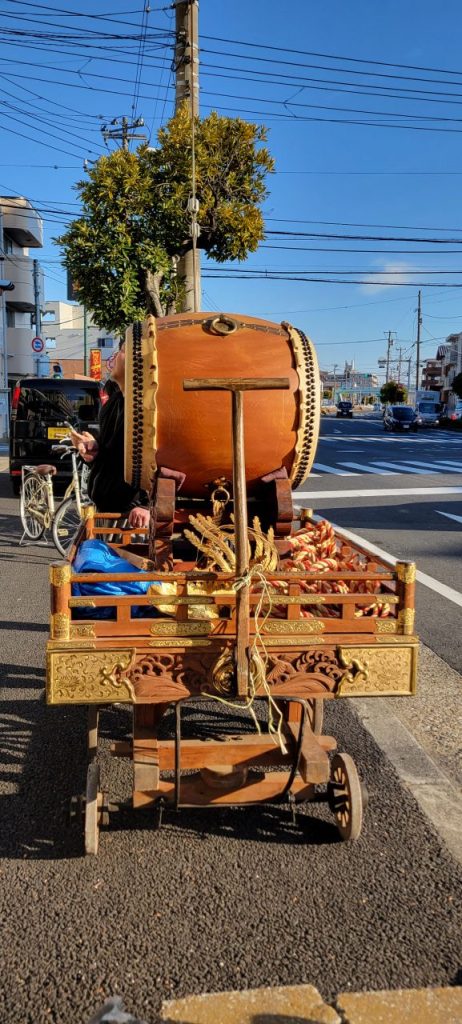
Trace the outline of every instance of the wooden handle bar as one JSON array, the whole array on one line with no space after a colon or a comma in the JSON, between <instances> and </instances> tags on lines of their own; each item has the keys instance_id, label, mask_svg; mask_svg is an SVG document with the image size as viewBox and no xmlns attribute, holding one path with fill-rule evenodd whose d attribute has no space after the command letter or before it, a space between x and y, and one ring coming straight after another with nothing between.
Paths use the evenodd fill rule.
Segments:
<instances>
[{"instance_id":1,"label":"wooden handle bar","mask_svg":"<svg viewBox=\"0 0 462 1024\"><path fill-rule=\"evenodd\" d=\"M183 380L183 389L186 391L201 390L225 390L233 392L256 390L286 390L290 388L290 383L288 378L194 378Z\"/></svg>"}]
</instances>

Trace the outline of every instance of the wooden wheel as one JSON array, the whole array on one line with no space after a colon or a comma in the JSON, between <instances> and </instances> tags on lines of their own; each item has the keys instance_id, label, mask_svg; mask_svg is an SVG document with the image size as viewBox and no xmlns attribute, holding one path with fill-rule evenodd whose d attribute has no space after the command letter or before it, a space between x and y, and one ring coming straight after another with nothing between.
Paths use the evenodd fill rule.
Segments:
<instances>
[{"instance_id":1,"label":"wooden wheel","mask_svg":"<svg viewBox=\"0 0 462 1024\"><path fill-rule=\"evenodd\" d=\"M85 801L85 814L84 833L85 855L96 855L98 851L99 833L100 826L108 823L107 802L103 793L100 789L100 774L99 765L95 760L88 765Z\"/></svg>"},{"instance_id":2,"label":"wooden wheel","mask_svg":"<svg viewBox=\"0 0 462 1024\"><path fill-rule=\"evenodd\" d=\"M335 817L338 830L343 841L355 841L359 836L361 831L363 815L363 799L361 783L353 759L347 754L336 753L332 759L331 766L331 777L328 787L328 797L329 805Z\"/></svg>"}]
</instances>

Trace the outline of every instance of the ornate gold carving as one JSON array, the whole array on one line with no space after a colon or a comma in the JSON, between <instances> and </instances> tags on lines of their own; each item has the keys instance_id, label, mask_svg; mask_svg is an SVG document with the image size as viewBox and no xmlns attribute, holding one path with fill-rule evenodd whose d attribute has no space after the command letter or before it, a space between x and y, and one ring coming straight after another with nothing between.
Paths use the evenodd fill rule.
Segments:
<instances>
[{"instance_id":1,"label":"ornate gold carving","mask_svg":"<svg viewBox=\"0 0 462 1024\"><path fill-rule=\"evenodd\" d=\"M398 562L396 565L396 572L399 581L407 584L415 582L416 578L416 568L415 563L408 563Z\"/></svg>"},{"instance_id":2,"label":"ornate gold carving","mask_svg":"<svg viewBox=\"0 0 462 1024\"><path fill-rule=\"evenodd\" d=\"M83 637L94 638L96 635L95 630L93 625L87 624L81 625L71 625L70 632L71 638L76 638Z\"/></svg>"},{"instance_id":3,"label":"ornate gold carving","mask_svg":"<svg viewBox=\"0 0 462 1024\"><path fill-rule=\"evenodd\" d=\"M196 639L188 637L169 638L157 637L155 639L149 640L148 645L151 648L180 648L185 647L189 648L193 647L202 648L212 645L212 641L207 639Z\"/></svg>"},{"instance_id":4,"label":"ornate gold carving","mask_svg":"<svg viewBox=\"0 0 462 1024\"><path fill-rule=\"evenodd\" d=\"M208 636L211 630L211 624L209 620L197 621L159 620L152 624L149 631L151 635L177 636L180 637L191 635L198 636Z\"/></svg>"},{"instance_id":5,"label":"ornate gold carving","mask_svg":"<svg viewBox=\"0 0 462 1024\"><path fill-rule=\"evenodd\" d=\"M412 608L407 608L399 611L398 614L398 622L399 626L403 628L404 633L409 635L413 633L415 618L415 610Z\"/></svg>"},{"instance_id":6,"label":"ornate gold carving","mask_svg":"<svg viewBox=\"0 0 462 1024\"><path fill-rule=\"evenodd\" d=\"M308 646L315 646L319 644L325 644L326 642L325 638L320 635L306 636L301 635L297 637L293 637L285 636L282 642L282 646L295 646L303 649ZM265 636L265 647L270 647L274 646L281 647L281 639L278 637Z\"/></svg>"},{"instance_id":7,"label":"ornate gold carving","mask_svg":"<svg viewBox=\"0 0 462 1024\"><path fill-rule=\"evenodd\" d=\"M402 643L402 635L392 635L386 634L388 635L376 635L376 642L384 644L399 643L398 644Z\"/></svg>"},{"instance_id":8,"label":"ornate gold carving","mask_svg":"<svg viewBox=\"0 0 462 1024\"><path fill-rule=\"evenodd\" d=\"M381 619L377 618L376 621L376 632L381 634L388 633L396 633L397 627L397 621L394 619Z\"/></svg>"},{"instance_id":9,"label":"ornate gold carving","mask_svg":"<svg viewBox=\"0 0 462 1024\"><path fill-rule=\"evenodd\" d=\"M99 651L82 648L68 651L49 650L47 661L47 702L53 704L104 703L126 701L133 702L133 690L131 681L127 676L127 671L133 662L135 654L135 649L110 649Z\"/></svg>"},{"instance_id":10,"label":"ornate gold carving","mask_svg":"<svg viewBox=\"0 0 462 1024\"><path fill-rule=\"evenodd\" d=\"M95 513L95 506L91 504L83 505L81 511L81 516L84 521L94 519Z\"/></svg>"},{"instance_id":11,"label":"ornate gold carving","mask_svg":"<svg viewBox=\"0 0 462 1024\"><path fill-rule=\"evenodd\" d=\"M350 655L350 651L346 652L340 650L339 655L339 660L346 670L339 681L337 691L337 695L341 695L344 686L352 686L353 690L359 682L367 683L369 676L368 666L367 662L363 663L357 658Z\"/></svg>"},{"instance_id":12,"label":"ornate gold carving","mask_svg":"<svg viewBox=\"0 0 462 1024\"><path fill-rule=\"evenodd\" d=\"M70 636L70 617L65 613L54 613L51 615L50 630L50 635L52 639L68 640Z\"/></svg>"},{"instance_id":13,"label":"ornate gold carving","mask_svg":"<svg viewBox=\"0 0 462 1024\"><path fill-rule=\"evenodd\" d=\"M47 647L47 651L59 651L82 650L82 642L80 638L79 640L48 641ZM85 645L85 652L96 648L96 643L88 642Z\"/></svg>"},{"instance_id":14,"label":"ornate gold carving","mask_svg":"<svg viewBox=\"0 0 462 1024\"><path fill-rule=\"evenodd\" d=\"M395 645L397 637L382 637L383 646L360 646L339 648L339 659L350 670L343 675L337 691L337 695L346 696L401 695L415 693L417 658L417 643ZM385 648L385 643L390 644L389 650Z\"/></svg>"},{"instance_id":15,"label":"ornate gold carving","mask_svg":"<svg viewBox=\"0 0 462 1024\"><path fill-rule=\"evenodd\" d=\"M289 620L267 621L262 623L261 632L265 634L285 634L306 633L311 634L321 632L325 630L325 626L324 622L318 619L304 619L300 620Z\"/></svg>"},{"instance_id":16,"label":"ornate gold carving","mask_svg":"<svg viewBox=\"0 0 462 1024\"><path fill-rule=\"evenodd\" d=\"M71 578L71 566L65 563L61 564L55 563L49 566L49 580L52 585L57 586L70 582Z\"/></svg>"},{"instance_id":17,"label":"ornate gold carving","mask_svg":"<svg viewBox=\"0 0 462 1024\"><path fill-rule=\"evenodd\" d=\"M92 608L96 608L96 602L90 598L82 597L77 598L71 598L69 601L69 607L72 608L79 607Z\"/></svg>"}]
</instances>

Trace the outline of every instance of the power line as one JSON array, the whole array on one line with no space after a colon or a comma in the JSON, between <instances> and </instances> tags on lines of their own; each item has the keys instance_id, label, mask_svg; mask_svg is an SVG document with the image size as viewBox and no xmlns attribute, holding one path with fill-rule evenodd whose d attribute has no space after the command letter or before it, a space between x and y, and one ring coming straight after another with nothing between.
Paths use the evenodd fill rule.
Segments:
<instances>
[{"instance_id":1,"label":"power line","mask_svg":"<svg viewBox=\"0 0 462 1024\"><path fill-rule=\"evenodd\" d=\"M462 72L459 70L454 71L449 69L429 67L406 64L393 63L366 58L355 58L348 56L322 53L315 51L308 51L290 48L286 48L264 43L251 43L245 40L240 40L232 39L216 36L210 36L202 34L202 38L237 45L244 46L252 49L266 49L274 52L295 53L304 57L309 56L318 57L322 59L341 60L350 63L370 64L374 66L395 67L404 70L410 70L427 71L433 73L451 74L461 76ZM351 74L367 74L367 72L356 71L352 71ZM337 69L333 68L331 70L335 71Z\"/></svg>"}]
</instances>

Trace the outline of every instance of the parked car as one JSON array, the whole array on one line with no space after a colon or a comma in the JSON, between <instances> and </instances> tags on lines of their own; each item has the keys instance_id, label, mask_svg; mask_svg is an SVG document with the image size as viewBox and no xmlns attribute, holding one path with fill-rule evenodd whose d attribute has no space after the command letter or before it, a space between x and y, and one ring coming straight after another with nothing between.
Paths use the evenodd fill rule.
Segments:
<instances>
[{"instance_id":1,"label":"parked car","mask_svg":"<svg viewBox=\"0 0 462 1024\"><path fill-rule=\"evenodd\" d=\"M419 425L418 418L414 409L408 406L397 405L387 407L385 411L383 420L384 430L395 431L404 431L417 430Z\"/></svg>"},{"instance_id":2,"label":"parked car","mask_svg":"<svg viewBox=\"0 0 462 1024\"><path fill-rule=\"evenodd\" d=\"M353 407L351 401L341 401L337 402L337 406L336 417L345 417L352 418L353 414Z\"/></svg>"},{"instance_id":3,"label":"parked car","mask_svg":"<svg viewBox=\"0 0 462 1024\"><path fill-rule=\"evenodd\" d=\"M100 382L90 380L25 377L17 381L13 390L11 416L9 458L9 472L13 493L19 494L21 479L21 469L24 464L36 465L46 463L58 466L58 473L55 479L58 485L66 485L71 475L71 460L60 461L58 454L52 452L52 446L69 433L68 422L79 431L97 427L100 404Z\"/></svg>"},{"instance_id":4,"label":"parked car","mask_svg":"<svg viewBox=\"0 0 462 1024\"><path fill-rule=\"evenodd\" d=\"M449 410L447 415L449 422L456 422L462 420L462 400L458 400L453 407Z\"/></svg>"}]
</instances>

